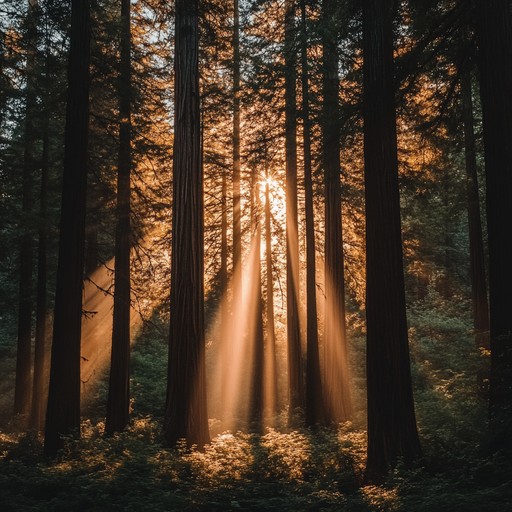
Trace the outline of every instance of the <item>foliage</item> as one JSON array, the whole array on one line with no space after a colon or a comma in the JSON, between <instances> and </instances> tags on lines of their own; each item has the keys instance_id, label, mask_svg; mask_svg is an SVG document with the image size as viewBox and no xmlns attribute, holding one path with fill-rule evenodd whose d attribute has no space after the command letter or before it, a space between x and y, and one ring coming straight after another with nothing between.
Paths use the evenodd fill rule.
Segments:
<instances>
[{"instance_id":1,"label":"foliage","mask_svg":"<svg viewBox=\"0 0 512 512\"><path fill-rule=\"evenodd\" d=\"M412 351L417 410L425 457L414 468L399 464L382 487L362 486L366 444L366 432L349 423L331 429L280 431L270 428L262 435L233 432L219 433L204 450L188 449L183 442L175 451L164 448L161 435L165 382L166 324L155 315L136 343L132 359L132 380L134 417L127 431L110 438L104 437L104 422L99 419L82 421L81 440L69 439L57 460L47 462L42 455L42 439L35 433L17 434L7 425L0 432L0 489L5 510L28 511L109 510L144 511L286 510L407 511L501 511L512 504L512 474L507 460L499 454L487 456L481 446L485 435L485 402L475 396L475 365L480 364L478 357L470 364L473 345L466 328L454 328L457 309L442 308L437 294L433 294L430 306L422 301L411 316ZM435 326L425 324L436 310L439 317Z\"/></svg>"}]
</instances>

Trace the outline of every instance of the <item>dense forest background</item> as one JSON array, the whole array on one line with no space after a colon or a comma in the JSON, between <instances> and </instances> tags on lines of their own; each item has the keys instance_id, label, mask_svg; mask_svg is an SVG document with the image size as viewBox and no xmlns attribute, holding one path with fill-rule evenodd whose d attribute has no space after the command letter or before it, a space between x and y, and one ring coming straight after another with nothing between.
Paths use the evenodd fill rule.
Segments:
<instances>
[{"instance_id":1,"label":"dense forest background","mask_svg":"<svg viewBox=\"0 0 512 512\"><path fill-rule=\"evenodd\" d=\"M508 0L379 1L323 0L71 0L0 0L0 485L4 510L504 510L511 505L512 347L512 244L508 233L512 204L512 11Z\"/></svg>"}]
</instances>

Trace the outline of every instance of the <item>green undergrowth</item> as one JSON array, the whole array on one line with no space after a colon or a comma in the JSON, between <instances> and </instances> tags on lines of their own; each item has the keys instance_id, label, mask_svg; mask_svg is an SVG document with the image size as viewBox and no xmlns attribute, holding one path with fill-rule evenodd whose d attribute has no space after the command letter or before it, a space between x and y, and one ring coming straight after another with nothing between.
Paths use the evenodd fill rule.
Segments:
<instances>
[{"instance_id":1,"label":"green undergrowth","mask_svg":"<svg viewBox=\"0 0 512 512\"><path fill-rule=\"evenodd\" d=\"M149 417L133 419L127 432L108 438L103 437L103 423L83 422L81 440L69 440L57 460L49 462L43 458L41 440L37 435L1 434L0 486L3 511L96 511L265 510L428 511L503 511L512 503L511 475L505 460L478 457L476 453L446 459L451 468L429 467L429 455L415 468L398 466L383 486L361 486L361 478L364 467L365 432L352 430L350 424L340 425L339 429L281 432L270 429L263 435L227 432L214 437L204 451L189 450L183 444L173 451L164 447L160 436L161 423Z\"/></svg>"},{"instance_id":2,"label":"green undergrowth","mask_svg":"<svg viewBox=\"0 0 512 512\"><path fill-rule=\"evenodd\" d=\"M166 325L156 320L144 330L134 349L132 360L132 419L126 432L105 439L103 418L106 384L100 381L94 402L88 409L79 440L68 439L57 460L47 462L42 455L42 437L34 433L17 433L15 422L4 423L0 431L0 511L214 511L237 510L260 511L439 511L500 512L512 509L512 466L503 454L488 455L486 448L486 401L479 391L475 376L483 363L459 306L435 304L442 312L436 316L428 312L429 304L419 304L411 313L410 341L417 416L424 456L413 468L399 463L382 486L363 486L366 440L361 406L354 421L331 429L267 429L263 435L227 431L212 435L211 443L202 451L187 449L183 444L172 450L164 446L161 433L166 374ZM354 332L352 346L355 385L364 382L364 336ZM218 420L212 420L212 432L217 432ZM364 397L364 388L356 392ZM442 300L435 295L428 300Z\"/></svg>"}]
</instances>

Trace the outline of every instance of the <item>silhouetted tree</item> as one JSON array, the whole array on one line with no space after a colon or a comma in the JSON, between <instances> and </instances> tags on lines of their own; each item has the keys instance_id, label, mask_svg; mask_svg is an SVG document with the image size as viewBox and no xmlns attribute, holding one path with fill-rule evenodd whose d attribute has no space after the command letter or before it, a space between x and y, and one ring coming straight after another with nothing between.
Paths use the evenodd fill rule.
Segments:
<instances>
[{"instance_id":1,"label":"silhouetted tree","mask_svg":"<svg viewBox=\"0 0 512 512\"><path fill-rule=\"evenodd\" d=\"M365 0L363 4L364 138L366 220L366 269L367 277L366 300L367 335L367 395L368 417L368 454L365 479L371 482L381 481L391 465L400 457L410 460L418 456L421 451L417 432L412 392L405 301L399 194L393 51L393 3L376 0Z\"/></svg>"},{"instance_id":2,"label":"silhouetted tree","mask_svg":"<svg viewBox=\"0 0 512 512\"><path fill-rule=\"evenodd\" d=\"M487 284L480 205L476 152L476 143L474 129L474 121L471 78L471 73L469 69L464 69L460 80L464 134L465 163L467 179L467 207L468 213L470 266L474 332L477 345L482 346L488 346L489 316L489 308L487 294Z\"/></svg>"},{"instance_id":3,"label":"silhouetted tree","mask_svg":"<svg viewBox=\"0 0 512 512\"><path fill-rule=\"evenodd\" d=\"M251 423L251 431L261 432L263 428L264 368L264 343L262 289L261 282L261 215L260 186L257 180L258 176L254 169L251 176L251 194L250 201L252 249L255 257L251 259L252 268L248 269L250 273L250 296L251 314L255 320L249 324L253 327L253 332L249 332L251 351L251 370L249 416Z\"/></svg>"},{"instance_id":4,"label":"silhouetted tree","mask_svg":"<svg viewBox=\"0 0 512 512\"><path fill-rule=\"evenodd\" d=\"M121 0L121 21L119 95L119 145L117 195L117 217L115 255L115 281L111 365L105 430L108 435L123 430L129 421L130 393L129 387L130 333L130 262L131 240L130 205L131 145L131 9L130 0Z\"/></svg>"},{"instance_id":5,"label":"silhouetted tree","mask_svg":"<svg viewBox=\"0 0 512 512\"><path fill-rule=\"evenodd\" d=\"M512 238L510 234L510 220L512 216L512 162L510 155L512 144L512 99L510 92L512 85L512 68L509 64L512 58L512 27L508 0L478 0L477 7L480 79L484 139L489 259L490 344L491 348L490 402L492 447L511 449L512 407L512 298L510 291L512 284Z\"/></svg>"},{"instance_id":6,"label":"silhouetted tree","mask_svg":"<svg viewBox=\"0 0 512 512\"><path fill-rule=\"evenodd\" d=\"M205 368L203 256L204 251L203 182L201 159L199 72L198 65L199 38L198 34L198 0L177 0L175 15L175 116L173 174L173 203L169 361L166 409L164 421L164 435L168 444L172 446L181 438L185 438L188 444L205 445L209 440L206 395Z\"/></svg>"},{"instance_id":7,"label":"silhouetted tree","mask_svg":"<svg viewBox=\"0 0 512 512\"><path fill-rule=\"evenodd\" d=\"M22 187L22 221L19 259L20 265L18 328L14 414L27 414L30 408L31 380L31 343L33 296L33 284L32 280L33 266L33 236L30 218L33 206L33 182L37 164L35 152L37 104L37 95L35 85L37 73L36 66L36 59L38 40L37 16L39 8L37 0L29 0L26 21L26 50L27 54L26 77L24 140Z\"/></svg>"},{"instance_id":8,"label":"silhouetted tree","mask_svg":"<svg viewBox=\"0 0 512 512\"><path fill-rule=\"evenodd\" d=\"M351 401L349 389L346 337L345 285L344 268L343 240L341 216L341 192L339 83L338 68L338 37L337 2L333 0L323 0L322 6L323 90L322 134L322 152L324 171L325 217L325 321L324 332L326 415L327 421L336 423L347 420L351 414Z\"/></svg>"},{"instance_id":9,"label":"silhouetted tree","mask_svg":"<svg viewBox=\"0 0 512 512\"><path fill-rule=\"evenodd\" d=\"M54 456L62 445L62 435L79 434L80 422L80 352L83 272L84 264L85 218L87 171L87 156L89 93L90 13L90 0L72 0L70 43L68 70L68 90L66 116L64 165L58 261L48 404L46 418L44 451L47 456Z\"/></svg>"},{"instance_id":10,"label":"silhouetted tree","mask_svg":"<svg viewBox=\"0 0 512 512\"><path fill-rule=\"evenodd\" d=\"M301 0L300 4L301 12L301 74L302 96L303 138L304 164L304 177L306 240L306 319L307 323L306 332L306 350L307 354L306 367L306 389L305 416L306 426L311 427L323 421L324 408L319 355L316 280L315 220L313 197L311 131L309 87L308 41L306 0Z\"/></svg>"},{"instance_id":11,"label":"silhouetted tree","mask_svg":"<svg viewBox=\"0 0 512 512\"><path fill-rule=\"evenodd\" d=\"M278 398L277 383L276 346L275 326L274 303L274 289L272 253L272 230L270 184L269 178L268 165L265 158L265 174L266 178L265 189L265 207L264 211L265 219L265 252L266 282L266 322L265 359L266 363L265 370L268 394L266 404L269 408L269 412L271 417L277 412L277 402Z\"/></svg>"},{"instance_id":12,"label":"silhouetted tree","mask_svg":"<svg viewBox=\"0 0 512 512\"><path fill-rule=\"evenodd\" d=\"M303 370L301 348L299 308L299 257L298 234L297 179L297 144L296 137L297 127L296 82L297 75L296 66L296 51L295 0L285 0L285 32L284 49L285 71L285 139L286 161L286 270L287 282L286 286L287 308L287 337L288 355L289 399L289 422L294 423L296 409L304 407L304 397Z\"/></svg>"},{"instance_id":13,"label":"silhouetted tree","mask_svg":"<svg viewBox=\"0 0 512 512\"><path fill-rule=\"evenodd\" d=\"M42 127L42 151L41 164L40 203L38 237L37 266L36 317L36 325L34 351L34 364L32 394L32 402L29 423L31 428L40 430L44 423L45 387L46 340L47 328L48 301L47 294L48 268L48 238L47 233L48 225L48 206L50 159L49 151L50 139L49 127L50 115L50 90L51 84L49 46L49 35L46 33L46 46Z\"/></svg>"},{"instance_id":14,"label":"silhouetted tree","mask_svg":"<svg viewBox=\"0 0 512 512\"><path fill-rule=\"evenodd\" d=\"M234 18L233 25L232 43L233 47L233 132L232 136L233 152L232 186L233 204L233 274L232 278L233 286L233 303L237 303L241 300L242 286L242 242L241 219L241 186L240 182L241 174L240 143L240 98L241 78L240 37L240 29L239 0L233 0L233 14Z\"/></svg>"}]
</instances>

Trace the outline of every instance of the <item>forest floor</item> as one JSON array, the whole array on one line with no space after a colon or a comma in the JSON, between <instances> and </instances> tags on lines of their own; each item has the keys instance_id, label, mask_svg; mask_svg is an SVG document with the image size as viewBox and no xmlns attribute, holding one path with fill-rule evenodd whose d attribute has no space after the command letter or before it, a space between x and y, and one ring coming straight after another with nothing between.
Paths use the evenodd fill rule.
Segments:
<instances>
[{"instance_id":1,"label":"forest floor","mask_svg":"<svg viewBox=\"0 0 512 512\"><path fill-rule=\"evenodd\" d=\"M127 431L110 439L103 436L103 407L106 383L102 382L84 411L84 418L80 440L69 440L58 459L49 463L42 455L42 438L36 432L18 433L17 424L8 415L12 394L6 391L0 399L0 509L7 512L50 511L213 511L239 510L256 511L445 511L504 512L512 509L512 464L503 454L488 455L486 449L485 400L478 395L474 367L478 360L469 356L475 347L461 336L460 326L444 323L440 328L410 331L419 431L426 456L413 467L397 466L382 486L362 486L366 445L364 418L340 425L337 429L267 429L263 435L223 432L212 435L212 443L202 452L181 447L176 450L165 449L161 436L161 420L165 386L166 345L160 330L148 329L134 347L132 362L133 418ZM4 370L3 391L12 377L12 362L5 351L0 370ZM364 380L356 371L355 380ZM212 433L218 426L212 420Z\"/></svg>"}]
</instances>

